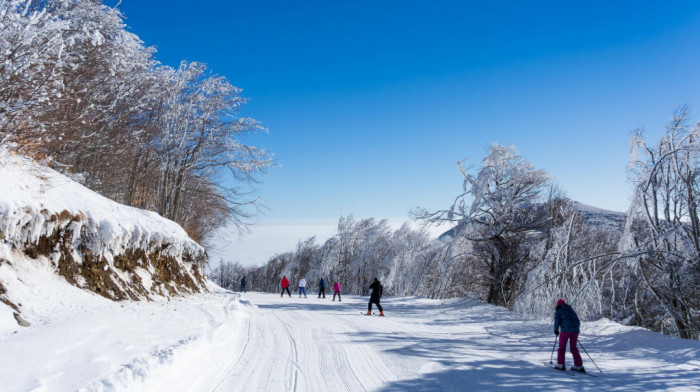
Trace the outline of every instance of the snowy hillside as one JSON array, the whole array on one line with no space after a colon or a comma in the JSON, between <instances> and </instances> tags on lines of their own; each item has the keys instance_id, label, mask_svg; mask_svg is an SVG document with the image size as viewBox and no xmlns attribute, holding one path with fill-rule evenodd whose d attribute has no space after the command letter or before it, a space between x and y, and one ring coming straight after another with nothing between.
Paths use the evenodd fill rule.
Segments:
<instances>
[{"instance_id":1,"label":"snowy hillside","mask_svg":"<svg viewBox=\"0 0 700 392\"><path fill-rule=\"evenodd\" d=\"M27 297L37 290L25 273L27 260L33 260L35 268L46 270L58 275L73 285L114 300L138 300L184 293L200 292L204 289L205 279L202 270L206 255L203 248L189 238L180 226L154 213L118 204L95 193L66 177L31 160L2 149L0 153L0 296L0 325L7 327L14 315L34 324L46 316L37 301L28 301Z\"/></svg>"},{"instance_id":2,"label":"snowy hillside","mask_svg":"<svg viewBox=\"0 0 700 392\"><path fill-rule=\"evenodd\" d=\"M604 227L616 230L623 231L627 217L626 213L608 210L584 204L579 202L573 201L573 207L584 220L589 225L597 227ZM438 238L453 237L456 227L448 230L441 234Z\"/></svg>"},{"instance_id":3,"label":"snowy hillside","mask_svg":"<svg viewBox=\"0 0 700 392\"><path fill-rule=\"evenodd\" d=\"M574 202L574 207L589 225L596 226L601 226L608 227L612 229L623 230L627 217L626 213L607 210L576 202Z\"/></svg>"}]
</instances>

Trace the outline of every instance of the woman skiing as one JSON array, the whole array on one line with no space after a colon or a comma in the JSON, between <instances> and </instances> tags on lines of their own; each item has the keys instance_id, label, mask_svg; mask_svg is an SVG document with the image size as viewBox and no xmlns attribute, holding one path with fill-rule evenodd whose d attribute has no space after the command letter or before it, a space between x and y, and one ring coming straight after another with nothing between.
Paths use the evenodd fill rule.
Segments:
<instances>
[{"instance_id":1,"label":"woman skiing","mask_svg":"<svg viewBox=\"0 0 700 392\"><path fill-rule=\"evenodd\" d=\"M303 292L304 297L307 298L306 292L305 288L307 283L304 277L302 276L299 282L299 295L300 299Z\"/></svg>"},{"instance_id":2,"label":"woman skiing","mask_svg":"<svg viewBox=\"0 0 700 392\"><path fill-rule=\"evenodd\" d=\"M291 298L291 294L289 290L289 280L285 277L287 276L283 276L283 277L280 284L282 289L281 296L282 298L284 294L284 291L286 290L290 298Z\"/></svg>"},{"instance_id":3,"label":"woman skiing","mask_svg":"<svg viewBox=\"0 0 700 392\"><path fill-rule=\"evenodd\" d=\"M382 307L380 304L380 299L383 294L383 288L381 284L375 276L372 284L368 287L373 290L372 291L368 305L368 310L367 315L371 315L372 308L372 304L375 303L380 312L379 316L384 316Z\"/></svg>"},{"instance_id":4,"label":"woman skiing","mask_svg":"<svg viewBox=\"0 0 700 392\"><path fill-rule=\"evenodd\" d=\"M338 281L336 280L335 279L333 286L333 290L334 292L333 297L333 301L335 301L335 298L337 294L340 303L341 299L341 294L340 296L341 287Z\"/></svg>"},{"instance_id":5,"label":"woman skiing","mask_svg":"<svg viewBox=\"0 0 700 392\"><path fill-rule=\"evenodd\" d=\"M582 360L577 347L577 341L579 333L580 321L575 311L566 303L564 299L559 299L556 305L554 319L554 334L559 336L559 343L556 370L566 370L565 363L565 359L567 340L569 343L570 351L573 357L574 365L570 370L586 373L582 364Z\"/></svg>"}]
</instances>

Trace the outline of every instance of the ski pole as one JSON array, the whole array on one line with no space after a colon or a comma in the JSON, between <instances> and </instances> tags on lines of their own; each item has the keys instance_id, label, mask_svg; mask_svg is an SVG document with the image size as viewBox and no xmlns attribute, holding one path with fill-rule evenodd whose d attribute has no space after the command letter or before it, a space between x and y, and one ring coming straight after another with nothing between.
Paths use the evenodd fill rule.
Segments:
<instances>
[{"instance_id":1,"label":"ski pole","mask_svg":"<svg viewBox=\"0 0 700 392\"><path fill-rule=\"evenodd\" d=\"M550 358L549 364L551 365L553 364L552 360L554 351L556 346L558 336L556 334L555 337L553 348L552 351Z\"/></svg>"},{"instance_id":2,"label":"ski pole","mask_svg":"<svg viewBox=\"0 0 700 392\"><path fill-rule=\"evenodd\" d=\"M587 355L589 358L599 371L600 372L602 373L602 371L593 360L584 347L581 343L579 339L578 342L578 343Z\"/></svg>"}]
</instances>

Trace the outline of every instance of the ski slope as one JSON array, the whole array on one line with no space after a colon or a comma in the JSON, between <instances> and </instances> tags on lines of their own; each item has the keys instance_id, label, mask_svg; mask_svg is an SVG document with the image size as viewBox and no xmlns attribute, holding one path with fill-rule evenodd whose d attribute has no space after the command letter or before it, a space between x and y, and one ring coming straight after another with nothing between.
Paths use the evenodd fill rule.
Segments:
<instances>
[{"instance_id":1,"label":"ski slope","mask_svg":"<svg viewBox=\"0 0 700 392\"><path fill-rule=\"evenodd\" d=\"M436 300L417 298L383 298L386 317L364 316L368 297L344 296L342 302L320 299L312 294L307 298L287 297L266 293L233 294L211 285L212 292L158 302L113 302L56 281L37 290L36 295L54 306L42 321L28 328L0 326L1 380L4 391L443 391L700 391L700 342L679 340L637 328L625 327L606 320L584 323L580 340L603 372L598 378L562 374L541 365L550 358L554 337L549 321L525 321L506 310L468 299ZM584 364L590 372L598 372L583 350Z\"/></svg>"},{"instance_id":2,"label":"ski slope","mask_svg":"<svg viewBox=\"0 0 700 392\"><path fill-rule=\"evenodd\" d=\"M246 342L234 364L216 385L216 391L250 390L263 391L320 391L335 390L358 391L524 391L551 391L554 384L559 391L608 391L653 390L700 391L700 342L689 342L605 321L584 324L581 338L585 347L604 372L597 378L580 375L573 377L561 374L542 365L543 360L549 361L554 338L549 322L522 320L506 310L467 299L443 300L439 301L415 298L388 298L383 301L386 317L360 315L366 308L367 298L346 296L342 303L315 298L281 297L272 294L250 293L241 297L254 304L246 330ZM588 357L582 351L588 371L599 373Z\"/></svg>"}]
</instances>

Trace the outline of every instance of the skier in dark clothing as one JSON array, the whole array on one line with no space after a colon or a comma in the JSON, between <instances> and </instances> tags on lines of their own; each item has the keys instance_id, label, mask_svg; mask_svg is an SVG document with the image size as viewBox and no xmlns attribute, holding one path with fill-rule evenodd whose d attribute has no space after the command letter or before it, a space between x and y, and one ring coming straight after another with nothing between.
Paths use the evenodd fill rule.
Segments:
<instances>
[{"instance_id":1,"label":"skier in dark clothing","mask_svg":"<svg viewBox=\"0 0 700 392\"><path fill-rule=\"evenodd\" d=\"M241 281L241 292L247 292L247 284L246 279L244 276Z\"/></svg>"},{"instance_id":2,"label":"skier in dark clothing","mask_svg":"<svg viewBox=\"0 0 700 392\"><path fill-rule=\"evenodd\" d=\"M285 289L291 299L291 294L289 290L289 280L285 277L287 276L283 276L283 279L282 279L280 284L282 288L281 297L283 297L284 293Z\"/></svg>"},{"instance_id":3,"label":"skier in dark clothing","mask_svg":"<svg viewBox=\"0 0 700 392\"><path fill-rule=\"evenodd\" d=\"M565 359L567 340L570 344L570 351L574 360L574 365L570 370L586 373L582 363L582 359L577 347L577 342L579 333L580 321L576 313L569 305L565 303L564 299L559 299L557 302L554 319L554 334L559 336L559 344L556 369L561 370L566 370L565 363Z\"/></svg>"},{"instance_id":4,"label":"skier in dark clothing","mask_svg":"<svg viewBox=\"0 0 700 392\"><path fill-rule=\"evenodd\" d=\"M384 316L382 307L380 304L380 299L383 294L383 287L375 276L373 283L369 287L372 291L368 305L368 310L367 315L372 315L372 304L375 303L380 312L379 316Z\"/></svg>"},{"instance_id":5,"label":"skier in dark clothing","mask_svg":"<svg viewBox=\"0 0 700 392\"><path fill-rule=\"evenodd\" d=\"M319 282L319 291L318 298L321 298L322 295L324 299L325 297L325 290L326 284L323 278L321 278Z\"/></svg>"}]
</instances>

